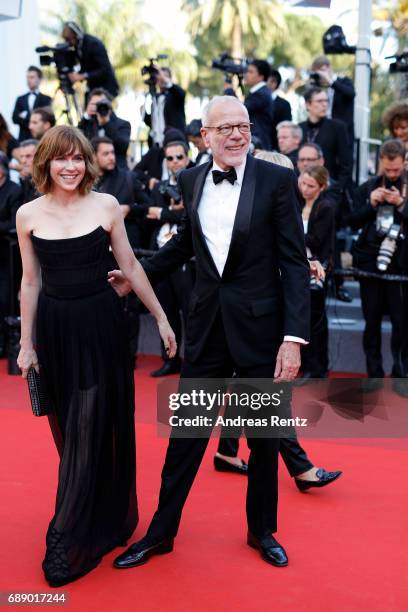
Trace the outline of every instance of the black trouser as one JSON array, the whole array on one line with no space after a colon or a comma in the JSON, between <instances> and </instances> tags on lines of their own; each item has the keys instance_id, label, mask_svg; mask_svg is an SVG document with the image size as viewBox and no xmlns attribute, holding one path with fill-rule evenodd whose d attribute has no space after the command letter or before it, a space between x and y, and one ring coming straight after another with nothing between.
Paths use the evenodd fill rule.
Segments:
<instances>
[{"instance_id":1,"label":"black trouser","mask_svg":"<svg viewBox=\"0 0 408 612\"><path fill-rule=\"evenodd\" d=\"M166 279L158 284L155 288L156 294L172 328L175 334L178 348L176 357L178 360L182 337L182 321L185 325L192 286L192 272L189 262L173 273ZM169 359L165 350L163 342L161 340L161 350L162 358L165 362Z\"/></svg>"},{"instance_id":2,"label":"black trouser","mask_svg":"<svg viewBox=\"0 0 408 612\"><path fill-rule=\"evenodd\" d=\"M366 357L366 363L368 376L374 378L380 378L384 377L381 348L381 325L384 312L386 307L389 314L392 326L391 343L391 349L393 361L392 375L396 377L408 377L408 284L404 282L398 282L375 279L361 279L360 281L360 293L363 313L365 320L365 328L363 336L363 346Z\"/></svg>"},{"instance_id":3,"label":"black trouser","mask_svg":"<svg viewBox=\"0 0 408 612\"><path fill-rule=\"evenodd\" d=\"M183 507L200 465L208 443L208 438L177 438L171 433L163 469L158 507L147 532L147 542L155 543L167 537L172 537L177 534ZM248 483L246 509L249 530L258 538L267 537L277 529L277 503L278 493L277 482L279 438L247 438L250 454L248 469ZM278 346L271 347L271 364L246 368L241 368L236 364L228 349L221 317L218 313L203 351L197 363L191 363L186 359L183 364L179 388L184 389L188 384L187 379L196 378L206 379L217 378L230 378L235 371L240 377L255 378L273 377ZM207 428L209 437L212 428Z\"/></svg>"},{"instance_id":4,"label":"black trouser","mask_svg":"<svg viewBox=\"0 0 408 612\"><path fill-rule=\"evenodd\" d=\"M311 290L311 328L310 343L301 347L302 365L302 369L303 373L308 372L313 377L317 378L326 376L328 369L328 323L325 303L327 290L326 286L320 290Z\"/></svg>"},{"instance_id":5,"label":"black trouser","mask_svg":"<svg viewBox=\"0 0 408 612\"><path fill-rule=\"evenodd\" d=\"M9 283L9 272L8 267L6 263L0 262L0 354L5 347L5 324L4 319L9 313L10 292Z\"/></svg>"}]
</instances>

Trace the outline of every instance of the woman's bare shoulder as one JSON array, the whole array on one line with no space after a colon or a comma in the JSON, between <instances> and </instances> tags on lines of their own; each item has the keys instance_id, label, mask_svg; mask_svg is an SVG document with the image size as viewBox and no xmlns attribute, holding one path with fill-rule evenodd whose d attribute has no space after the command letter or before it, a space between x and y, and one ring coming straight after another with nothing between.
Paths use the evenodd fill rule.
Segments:
<instances>
[{"instance_id":1,"label":"woman's bare shoulder","mask_svg":"<svg viewBox=\"0 0 408 612\"><path fill-rule=\"evenodd\" d=\"M92 197L98 202L98 206L104 206L106 209L111 210L115 209L119 204L117 199L113 196L109 194L106 193L92 192Z\"/></svg>"},{"instance_id":2,"label":"woman's bare shoulder","mask_svg":"<svg viewBox=\"0 0 408 612\"><path fill-rule=\"evenodd\" d=\"M35 217L36 213L38 213L42 206L44 202L45 196L41 196L31 201L26 203L19 207L16 214L16 218L25 224L30 221Z\"/></svg>"}]
</instances>

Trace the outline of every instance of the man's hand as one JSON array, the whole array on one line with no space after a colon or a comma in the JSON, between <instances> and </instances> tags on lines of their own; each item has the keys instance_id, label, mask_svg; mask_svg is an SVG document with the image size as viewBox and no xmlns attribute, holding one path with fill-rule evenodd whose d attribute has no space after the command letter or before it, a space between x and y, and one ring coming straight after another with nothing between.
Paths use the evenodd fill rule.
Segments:
<instances>
[{"instance_id":1,"label":"man's hand","mask_svg":"<svg viewBox=\"0 0 408 612\"><path fill-rule=\"evenodd\" d=\"M324 280L326 275L324 269L322 265L319 261L315 260L311 260L313 261L309 261L310 269L310 273L312 277L314 277L318 280Z\"/></svg>"},{"instance_id":2,"label":"man's hand","mask_svg":"<svg viewBox=\"0 0 408 612\"><path fill-rule=\"evenodd\" d=\"M394 186L390 189L385 189L385 201L388 203L393 205L397 207L401 206L404 202L404 198L401 195L398 189Z\"/></svg>"},{"instance_id":3,"label":"man's hand","mask_svg":"<svg viewBox=\"0 0 408 612\"><path fill-rule=\"evenodd\" d=\"M159 220L161 215L162 208L161 207L157 207L153 206L148 208L148 212L146 216L146 218L150 219Z\"/></svg>"},{"instance_id":4,"label":"man's hand","mask_svg":"<svg viewBox=\"0 0 408 612\"><path fill-rule=\"evenodd\" d=\"M69 80L73 83L81 81L85 78L83 74L74 72L72 72L68 74Z\"/></svg>"},{"instance_id":5,"label":"man's hand","mask_svg":"<svg viewBox=\"0 0 408 612\"><path fill-rule=\"evenodd\" d=\"M300 349L300 343L289 341L285 341L281 344L276 361L276 366L274 374L274 381L284 381L288 382L294 380L298 373L301 364Z\"/></svg>"},{"instance_id":6,"label":"man's hand","mask_svg":"<svg viewBox=\"0 0 408 612\"><path fill-rule=\"evenodd\" d=\"M158 178L153 177L149 179L148 186L149 190L152 191L155 185L160 182Z\"/></svg>"},{"instance_id":7,"label":"man's hand","mask_svg":"<svg viewBox=\"0 0 408 612\"><path fill-rule=\"evenodd\" d=\"M129 294L132 290L131 286L129 282L120 270L114 270L108 272L108 281L116 292L119 297L124 297Z\"/></svg>"},{"instance_id":8,"label":"man's hand","mask_svg":"<svg viewBox=\"0 0 408 612\"><path fill-rule=\"evenodd\" d=\"M383 187L379 187L371 192L370 197L370 203L373 208L375 208L384 201L385 197L385 193L386 191Z\"/></svg>"},{"instance_id":9,"label":"man's hand","mask_svg":"<svg viewBox=\"0 0 408 612\"><path fill-rule=\"evenodd\" d=\"M330 86L331 82L330 76L327 71L321 70L317 70L319 71L316 71L319 76L320 82L319 86L320 85L324 87L326 87Z\"/></svg>"}]
</instances>

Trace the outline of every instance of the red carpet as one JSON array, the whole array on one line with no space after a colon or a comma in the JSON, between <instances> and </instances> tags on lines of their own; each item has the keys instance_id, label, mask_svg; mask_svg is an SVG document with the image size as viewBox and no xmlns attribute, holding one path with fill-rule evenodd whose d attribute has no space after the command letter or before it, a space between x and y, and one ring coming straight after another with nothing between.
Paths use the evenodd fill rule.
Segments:
<instances>
[{"instance_id":1,"label":"red carpet","mask_svg":"<svg viewBox=\"0 0 408 612\"><path fill-rule=\"evenodd\" d=\"M173 612L286 610L352 612L363 609L372 612L406 611L408 607L407 464L408 454L400 439L394 446L388 441L306 441L307 449L314 462L329 469L342 469L345 475L335 484L323 490L301 495L296 489L284 468L280 469L279 539L289 552L290 566L280 569L268 566L245 543L245 477L215 473L212 467L212 456L216 442L212 441L186 506L180 531L173 554L155 558L145 566L122 572L111 569L112 560L123 548L106 557L97 569L79 581L57 591L50 589L44 581L41 569L45 533L52 511L56 487L57 459L46 420L32 417L24 380L6 375L5 362L0 360L0 488L1 492L0 521L1 528L0 591L39 592L66 592L69 598L69 609L76 612L157 611ZM166 441L157 439L154 424L155 398L155 383L147 374L158 363L157 358L141 356L136 374L138 423L137 428L138 490L141 520L134 537L142 536L155 507ZM247 455L246 444L241 442L242 454Z\"/></svg>"}]
</instances>

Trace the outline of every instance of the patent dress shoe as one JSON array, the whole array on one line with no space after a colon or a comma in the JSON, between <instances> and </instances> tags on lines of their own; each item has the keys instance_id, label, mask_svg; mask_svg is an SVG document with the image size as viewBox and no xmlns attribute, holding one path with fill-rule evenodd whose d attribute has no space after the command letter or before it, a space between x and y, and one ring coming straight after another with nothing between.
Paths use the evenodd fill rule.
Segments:
<instances>
[{"instance_id":1,"label":"patent dress shoe","mask_svg":"<svg viewBox=\"0 0 408 612\"><path fill-rule=\"evenodd\" d=\"M342 475L342 471L329 472L321 468L319 468L316 473L318 480L316 481L312 481L295 478L296 485L300 491L305 491L311 488L320 488L325 486L329 484L337 479Z\"/></svg>"},{"instance_id":2,"label":"patent dress shoe","mask_svg":"<svg viewBox=\"0 0 408 612\"><path fill-rule=\"evenodd\" d=\"M353 300L349 293L345 288L341 287L337 290L336 295L337 299L346 303L351 303Z\"/></svg>"},{"instance_id":3,"label":"patent dress shoe","mask_svg":"<svg viewBox=\"0 0 408 612\"><path fill-rule=\"evenodd\" d=\"M162 377L173 374L181 372L181 364L179 360L167 360L169 361L164 361L162 366L158 369L150 373L150 377Z\"/></svg>"},{"instance_id":4,"label":"patent dress shoe","mask_svg":"<svg viewBox=\"0 0 408 612\"><path fill-rule=\"evenodd\" d=\"M247 544L251 547L258 550L261 554L262 559L271 564L277 567L284 567L288 565L288 558L284 549L273 536L268 537L261 541L256 538L252 533L248 532L247 539Z\"/></svg>"},{"instance_id":5,"label":"patent dress shoe","mask_svg":"<svg viewBox=\"0 0 408 612\"><path fill-rule=\"evenodd\" d=\"M221 457L214 456L214 466L216 471L225 472L230 472L237 473L243 475L247 475L248 471L248 466L245 461L241 460L241 465L235 465L228 462L220 458Z\"/></svg>"},{"instance_id":6,"label":"patent dress shoe","mask_svg":"<svg viewBox=\"0 0 408 612\"><path fill-rule=\"evenodd\" d=\"M130 546L124 553L114 559L113 566L118 569L126 569L145 564L151 556L165 554L173 551L174 542L174 538L170 538L150 546L143 544L143 540Z\"/></svg>"}]
</instances>

